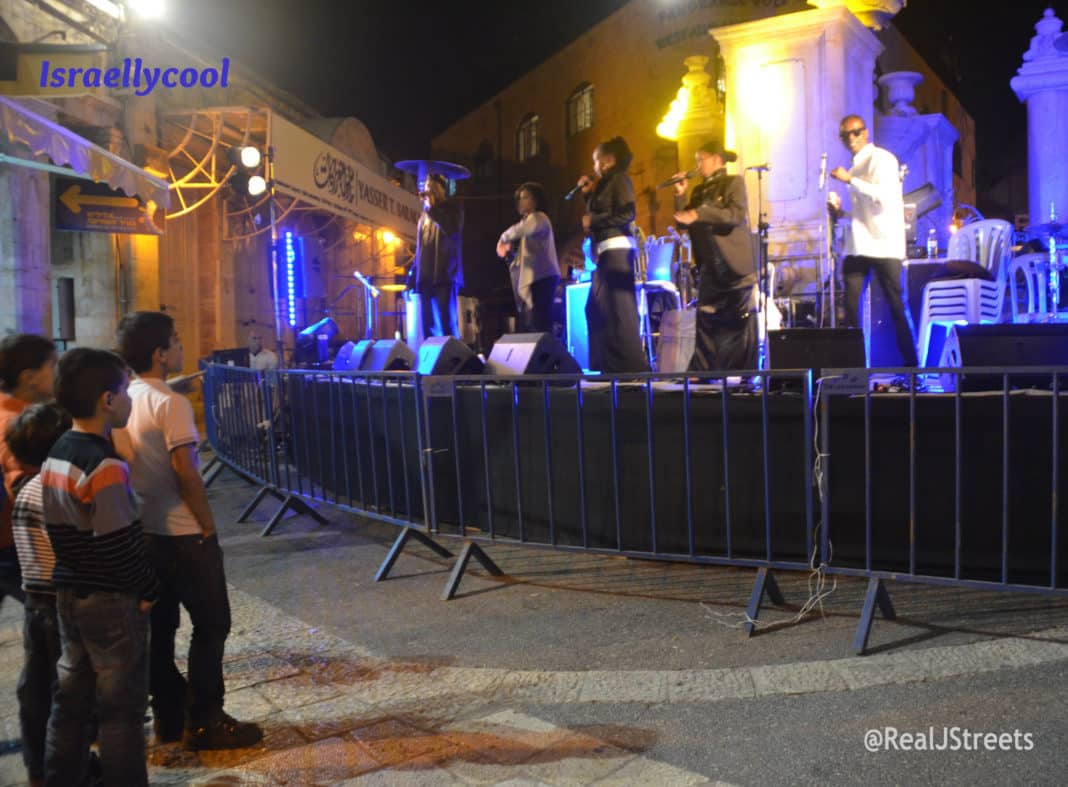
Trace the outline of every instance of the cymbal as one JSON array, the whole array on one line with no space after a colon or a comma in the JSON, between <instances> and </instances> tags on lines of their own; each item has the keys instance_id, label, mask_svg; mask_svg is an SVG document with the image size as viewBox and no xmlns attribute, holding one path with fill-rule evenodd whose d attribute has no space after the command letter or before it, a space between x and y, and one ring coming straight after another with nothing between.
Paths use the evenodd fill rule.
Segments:
<instances>
[{"instance_id":1,"label":"cymbal","mask_svg":"<svg viewBox=\"0 0 1068 787\"><path fill-rule=\"evenodd\" d=\"M379 285L378 289L383 292L402 292L408 289L405 284L391 283L386 283L388 284Z\"/></svg>"},{"instance_id":2,"label":"cymbal","mask_svg":"<svg viewBox=\"0 0 1068 787\"><path fill-rule=\"evenodd\" d=\"M1027 233L1048 236L1061 237L1068 234L1068 225L1057 222L1049 222L1042 224L1032 225L1026 228Z\"/></svg>"}]
</instances>

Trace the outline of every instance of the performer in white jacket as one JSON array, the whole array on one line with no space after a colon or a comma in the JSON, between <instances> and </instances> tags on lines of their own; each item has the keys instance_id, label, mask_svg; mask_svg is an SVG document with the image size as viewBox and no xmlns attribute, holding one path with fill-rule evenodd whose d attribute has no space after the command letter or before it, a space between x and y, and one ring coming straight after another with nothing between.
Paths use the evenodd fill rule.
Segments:
<instances>
[{"instance_id":1,"label":"performer in white jacket","mask_svg":"<svg viewBox=\"0 0 1068 787\"><path fill-rule=\"evenodd\" d=\"M544 211L546 202L544 190L539 183L526 182L519 186L515 194L517 206L521 219L502 233L497 245L497 255L503 259L512 257L510 265L512 281L523 330L535 332L552 332L552 304L560 273L551 221Z\"/></svg>"},{"instance_id":2,"label":"performer in white jacket","mask_svg":"<svg viewBox=\"0 0 1068 787\"><path fill-rule=\"evenodd\" d=\"M906 366L917 366L917 360L910 322L902 301L901 271L906 250L903 196L898 161L892 153L871 143L864 121L859 115L848 115L840 122L840 138L853 156L853 166L848 170L841 166L835 168L829 175L849 186L851 205L851 221L842 268L846 291L845 300L847 323L860 328L859 305L861 295L874 272L885 292L894 322L898 348ZM837 193L829 192L828 200L831 211L842 212L842 201Z\"/></svg>"}]
</instances>

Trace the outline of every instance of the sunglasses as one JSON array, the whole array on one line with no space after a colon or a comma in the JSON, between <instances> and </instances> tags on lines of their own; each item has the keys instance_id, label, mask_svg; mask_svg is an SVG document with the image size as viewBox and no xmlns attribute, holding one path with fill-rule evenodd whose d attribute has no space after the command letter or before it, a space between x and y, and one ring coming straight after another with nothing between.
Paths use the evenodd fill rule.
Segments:
<instances>
[{"instance_id":1,"label":"sunglasses","mask_svg":"<svg viewBox=\"0 0 1068 787\"><path fill-rule=\"evenodd\" d=\"M862 132L866 131L866 127L858 127L860 128L851 129L840 132L839 136L842 141L848 141L852 137L858 137Z\"/></svg>"}]
</instances>

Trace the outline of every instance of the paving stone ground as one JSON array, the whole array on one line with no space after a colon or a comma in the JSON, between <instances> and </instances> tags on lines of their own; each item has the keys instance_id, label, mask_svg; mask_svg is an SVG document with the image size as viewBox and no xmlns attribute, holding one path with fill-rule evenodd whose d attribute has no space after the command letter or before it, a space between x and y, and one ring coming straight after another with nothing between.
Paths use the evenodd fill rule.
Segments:
<instances>
[{"instance_id":1,"label":"paving stone ground","mask_svg":"<svg viewBox=\"0 0 1068 787\"><path fill-rule=\"evenodd\" d=\"M390 531L360 531L334 513L325 529L293 516L268 540L229 524L251 491L233 479L212 489L212 499L225 533L233 622L226 655L227 711L239 718L259 722L267 735L260 746L240 751L187 753L177 744L149 747L150 781L162 785L684 785L704 783L968 783L1026 772L1031 783L1056 783L1063 763L1063 728L1043 702L1063 708L1065 667L1068 663L1068 611L1062 602L1025 603L994 594L966 597L955 591L931 591L913 611L958 621L944 635L909 623L881 625L876 654L857 659L832 643L856 624L856 616L832 607L825 621L791 627L749 640L715 618L738 619L747 587L735 571L704 572L585 556L566 561L503 548L495 553L512 577L506 584L475 576L465 579L465 597L445 605L429 595L405 595L441 585L448 563L416 549L402 557L398 579L376 585L367 579L388 548ZM995 757L963 768L903 759L904 771L873 762L860 746L862 726L876 720L921 723L926 716L1009 725L1028 719L1039 728L1041 750L1021 766ZM0 785L24 785L14 690L21 662L21 607L8 601L0 612ZM586 633L606 614L635 623L633 631ZM486 621L494 609L513 615L512 629ZM660 625L653 642L640 645L645 628ZM800 712L817 726L780 721ZM848 585L838 596L852 601L863 589ZM480 624L483 636L475 640L463 626ZM406 609L411 630L394 630ZM700 593L688 598L687 583L700 583ZM321 583L315 599L303 584ZM592 575L600 576L597 587L584 586ZM686 626L704 625L688 639ZM681 631L676 645L664 632Z\"/></svg>"}]
</instances>

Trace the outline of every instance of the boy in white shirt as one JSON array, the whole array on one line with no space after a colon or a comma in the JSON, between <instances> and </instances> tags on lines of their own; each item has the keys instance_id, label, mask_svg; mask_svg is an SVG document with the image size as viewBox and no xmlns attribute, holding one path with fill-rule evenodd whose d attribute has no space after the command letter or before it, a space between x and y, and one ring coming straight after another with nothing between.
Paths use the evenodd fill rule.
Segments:
<instances>
[{"instance_id":1,"label":"boy in white shirt","mask_svg":"<svg viewBox=\"0 0 1068 787\"><path fill-rule=\"evenodd\" d=\"M263 731L255 724L239 722L224 712L223 652L231 621L222 554L204 484L199 473L196 452L199 437L190 402L165 384L166 376L183 370L183 349L171 316L158 312L138 312L124 316L118 328L118 350L137 375L128 388L134 406L126 428L115 432L116 450L129 463L132 485L142 501L142 519L148 555L161 581L160 598L152 613L150 664L150 688L156 738L160 742L181 740L189 750L244 748L260 741ZM175 633L179 624L179 604L188 611L193 628L188 659L188 683L174 664Z\"/></svg>"}]
</instances>

